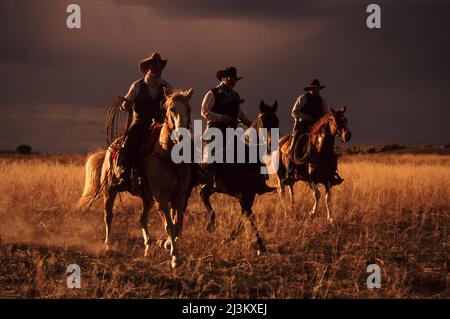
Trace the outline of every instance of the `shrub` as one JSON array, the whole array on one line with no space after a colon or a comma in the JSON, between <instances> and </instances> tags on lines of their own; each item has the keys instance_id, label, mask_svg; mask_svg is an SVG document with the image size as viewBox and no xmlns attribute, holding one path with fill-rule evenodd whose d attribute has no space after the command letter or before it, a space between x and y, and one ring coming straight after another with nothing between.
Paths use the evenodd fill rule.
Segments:
<instances>
[{"instance_id":1,"label":"shrub","mask_svg":"<svg viewBox=\"0 0 450 319\"><path fill-rule=\"evenodd\" d=\"M31 154L32 150L31 146L27 145L19 145L16 149L17 153L27 155L27 154Z\"/></svg>"}]
</instances>

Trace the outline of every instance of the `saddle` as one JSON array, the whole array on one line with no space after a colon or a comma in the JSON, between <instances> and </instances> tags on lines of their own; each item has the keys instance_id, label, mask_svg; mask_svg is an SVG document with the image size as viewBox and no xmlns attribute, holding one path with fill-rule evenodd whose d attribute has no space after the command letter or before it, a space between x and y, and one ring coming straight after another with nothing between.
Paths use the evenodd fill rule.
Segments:
<instances>
[{"instance_id":1,"label":"saddle","mask_svg":"<svg viewBox=\"0 0 450 319\"><path fill-rule=\"evenodd\" d=\"M143 143L139 150L139 156L144 157L152 153L157 140L158 140L159 136L161 130L163 125L159 123L155 123L150 126L148 137L147 137L145 143ZM117 161L123 151L123 145L127 136L123 135L114 140L108 148L114 161Z\"/></svg>"},{"instance_id":2,"label":"saddle","mask_svg":"<svg viewBox=\"0 0 450 319\"><path fill-rule=\"evenodd\" d=\"M145 142L141 146L138 153L138 158L143 158L148 155L152 153L155 145L158 139L163 125L159 123L155 123L150 126L148 137L147 135ZM123 155L123 145L126 139L126 135L123 135L114 140L112 144L108 148L112 158L114 167L118 165L119 158ZM139 196L140 192L141 182L142 184L140 171L135 164L131 171L131 186L130 193L135 196Z\"/></svg>"},{"instance_id":3,"label":"saddle","mask_svg":"<svg viewBox=\"0 0 450 319\"><path fill-rule=\"evenodd\" d=\"M305 164L309 162L310 156L311 154L308 141L309 139L309 133L305 133L298 137L294 147L292 159L295 164ZM280 149L283 154L289 155L290 147L292 141L293 135L287 137L283 140L280 141L282 145Z\"/></svg>"}]
</instances>

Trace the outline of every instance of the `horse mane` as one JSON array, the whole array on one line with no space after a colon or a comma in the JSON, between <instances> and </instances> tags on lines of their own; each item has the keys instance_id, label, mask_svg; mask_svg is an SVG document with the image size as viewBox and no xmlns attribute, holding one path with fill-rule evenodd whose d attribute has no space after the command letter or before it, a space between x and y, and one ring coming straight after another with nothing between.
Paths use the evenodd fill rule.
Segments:
<instances>
[{"instance_id":1,"label":"horse mane","mask_svg":"<svg viewBox=\"0 0 450 319\"><path fill-rule=\"evenodd\" d=\"M171 94L168 96L164 105L165 109L167 110L171 108L175 102L181 100L179 99L184 98L184 92L182 89L178 88L174 89L173 89Z\"/></svg>"},{"instance_id":2,"label":"horse mane","mask_svg":"<svg viewBox=\"0 0 450 319\"><path fill-rule=\"evenodd\" d=\"M321 130L328 122L329 118L329 114L328 113L324 115L312 126L311 133L311 137L313 138L317 136L321 131Z\"/></svg>"}]
</instances>

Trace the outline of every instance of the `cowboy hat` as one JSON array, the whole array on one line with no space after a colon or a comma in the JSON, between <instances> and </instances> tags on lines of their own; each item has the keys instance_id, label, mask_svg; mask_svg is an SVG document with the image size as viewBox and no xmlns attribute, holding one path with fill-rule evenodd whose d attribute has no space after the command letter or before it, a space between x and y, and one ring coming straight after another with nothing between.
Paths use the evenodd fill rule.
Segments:
<instances>
[{"instance_id":1,"label":"cowboy hat","mask_svg":"<svg viewBox=\"0 0 450 319\"><path fill-rule=\"evenodd\" d=\"M236 80L240 80L244 77L238 77L236 68L232 66L231 66L221 70L220 70L216 73L216 77L220 80L225 77L229 77Z\"/></svg>"},{"instance_id":2,"label":"cowboy hat","mask_svg":"<svg viewBox=\"0 0 450 319\"><path fill-rule=\"evenodd\" d=\"M140 61L139 67L141 71L141 72L145 74L150 66L155 64L160 66L160 70L162 71L166 65L167 64L167 60L162 60L160 54L158 53L152 53L151 55L147 57Z\"/></svg>"},{"instance_id":3,"label":"cowboy hat","mask_svg":"<svg viewBox=\"0 0 450 319\"><path fill-rule=\"evenodd\" d=\"M318 79L313 79L315 80L312 80L308 86L304 88L305 91L309 91L310 89L315 88L322 89L326 87L322 85L321 85Z\"/></svg>"}]
</instances>

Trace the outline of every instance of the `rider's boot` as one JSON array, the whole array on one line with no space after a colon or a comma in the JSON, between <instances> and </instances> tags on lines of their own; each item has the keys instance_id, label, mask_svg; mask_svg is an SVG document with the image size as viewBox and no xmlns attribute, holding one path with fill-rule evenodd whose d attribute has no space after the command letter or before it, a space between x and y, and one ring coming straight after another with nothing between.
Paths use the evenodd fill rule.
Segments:
<instances>
[{"instance_id":1,"label":"rider's boot","mask_svg":"<svg viewBox=\"0 0 450 319\"><path fill-rule=\"evenodd\" d=\"M294 164L293 164L291 159L288 160L287 170L284 179L282 180L283 184L288 185L289 185L295 182L296 181L295 176L295 169Z\"/></svg>"},{"instance_id":2,"label":"rider's boot","mask_svg":"<svg viewBox=\"0 0 450 319\"><path fill-rule=\"evenodd\" d=\"M256 179L256 192L259 196L260 195L277 190L277 189L278 188L269 186L266 184L267 178L268 180L267 175L262 174L258 174L258 176Z\"/></svg>"},{"instance_id":3,"label":"rider's boot","mask_svg":"<svg viewBox=\"0 0 450 319\"><path fill-rule=\"evenodd\" d=\"M343 183L344 179L339 175L337 170L336 170L333 180L332 179L331 184L332 186L339 185L342 183Z\"/></svg>"}]
</instances>

